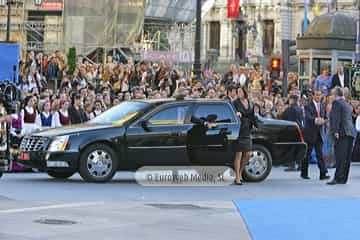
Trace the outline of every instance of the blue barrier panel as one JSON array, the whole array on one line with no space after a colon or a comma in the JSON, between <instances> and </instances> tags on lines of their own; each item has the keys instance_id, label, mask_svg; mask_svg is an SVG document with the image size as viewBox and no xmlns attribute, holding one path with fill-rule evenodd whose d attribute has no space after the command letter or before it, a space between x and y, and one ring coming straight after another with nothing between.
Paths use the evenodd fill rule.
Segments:
<instances>
[{"instance_id":1,"label":"blue barrier panel","mask_svg":"<svg viewBox=\"0 0 360 240\"><path fill-rule=\"evenodd\" d=\"M20 48L18 44L12 43L0 43L0 82L4 81L5 80L9 80L13 82L15 78L15 83L18 83L19 68L20 52Z\"/></svg>"}]
</instances>

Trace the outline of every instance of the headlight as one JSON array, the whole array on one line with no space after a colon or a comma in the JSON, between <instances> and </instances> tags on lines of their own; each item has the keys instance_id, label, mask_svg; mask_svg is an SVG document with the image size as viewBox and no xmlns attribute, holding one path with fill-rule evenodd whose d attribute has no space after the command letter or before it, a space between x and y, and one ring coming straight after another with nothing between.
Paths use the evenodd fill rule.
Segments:
<instances>
[{"instance_id":1,"label":"headlight","mask_svg":"<svg viewBox=\"0 0 360 240\"><path fill-rule=\"evenodd\" d=\"M48 150L49 152L53 152L64 151L66 147L68 142L69 136L60 136L58 137L57 137L53 140L52 141Z\"/></svg>"}]
</instances>

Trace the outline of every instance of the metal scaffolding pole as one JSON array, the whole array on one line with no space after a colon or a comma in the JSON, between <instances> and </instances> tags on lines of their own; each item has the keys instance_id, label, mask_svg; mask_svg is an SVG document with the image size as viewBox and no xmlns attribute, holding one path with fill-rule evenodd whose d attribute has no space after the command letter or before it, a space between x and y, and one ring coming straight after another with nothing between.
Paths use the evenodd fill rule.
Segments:
<instances>
[{"instance_id":1,"label":"metal scaffolding pole","mask_svg":"<svg viewBox=\"0 0 360 240\"><path fill-rule=\"evenodd\" d=\"M10 38L11 26L11 6L12 2L13 1L9 0L7 2L8 9L7 18L7 24L6 39L7 42L10 42Z\"/></svg>"},{"instance_id":2,"label":"metal scaffolding pole","mask_svg":"<svg viewBox=\"0 0 360 240\"><path fill-rule=\"evenodd\" d=\"M200 80L201 78L201 58L200 60L201 54L200 56L201 52L201 0L197 0L196 5L196 23L195 42L195 56L193 68L194 74L195 74L197 79Z\"/></svg>"},{"instance_id":3,"label":"metal scaffolding pole","mask_svg":"<svg viewBox=\"0 0 360 240\"><path fill-rule=\"evenodd\" d=\"M357 30L356 47L356 63L360 64L360 0L357 0L358 17L357 20Z\"/></svg>"}]
</instances>

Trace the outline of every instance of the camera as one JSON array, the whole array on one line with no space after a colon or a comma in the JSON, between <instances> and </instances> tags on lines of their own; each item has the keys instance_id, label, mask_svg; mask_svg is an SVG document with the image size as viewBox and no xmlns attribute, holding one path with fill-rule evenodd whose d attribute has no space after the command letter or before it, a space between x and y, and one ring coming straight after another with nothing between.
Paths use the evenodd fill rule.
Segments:
<instances>
[{"instance_id":1,"label":"camera","mask_svg":"<svg viewBox=\"0 0 360 240\"><path fill-rule=\"evenodd\" d=\"M10 114L16 113L17 107L17 101L20 101L21 97L21 93L14 83L7 81L3 81L5 82L0 83L0 103L2 103L7 113Z\"/></svg>"}]
</instances>

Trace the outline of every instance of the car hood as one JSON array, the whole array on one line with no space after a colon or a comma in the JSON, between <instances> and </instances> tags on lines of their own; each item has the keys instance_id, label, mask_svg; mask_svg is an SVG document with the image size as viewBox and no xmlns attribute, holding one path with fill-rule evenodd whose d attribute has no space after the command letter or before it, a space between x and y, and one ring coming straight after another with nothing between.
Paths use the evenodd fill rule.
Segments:
<instances>
[{"instance_id":1,"label":"car hood","mask_svg":"<svg viewBox=\"0 0 360 240\"><path fill-rule=\"evenodd\" d=\"M49 129L38 132L31 134L35 136L50 137L66 135L80 134L86 132L109 128L114 127L113 125L107 124L93 124L87 123L85 124L81 124L68 126L59 128Z\"/></svg>"}]
</instances>

